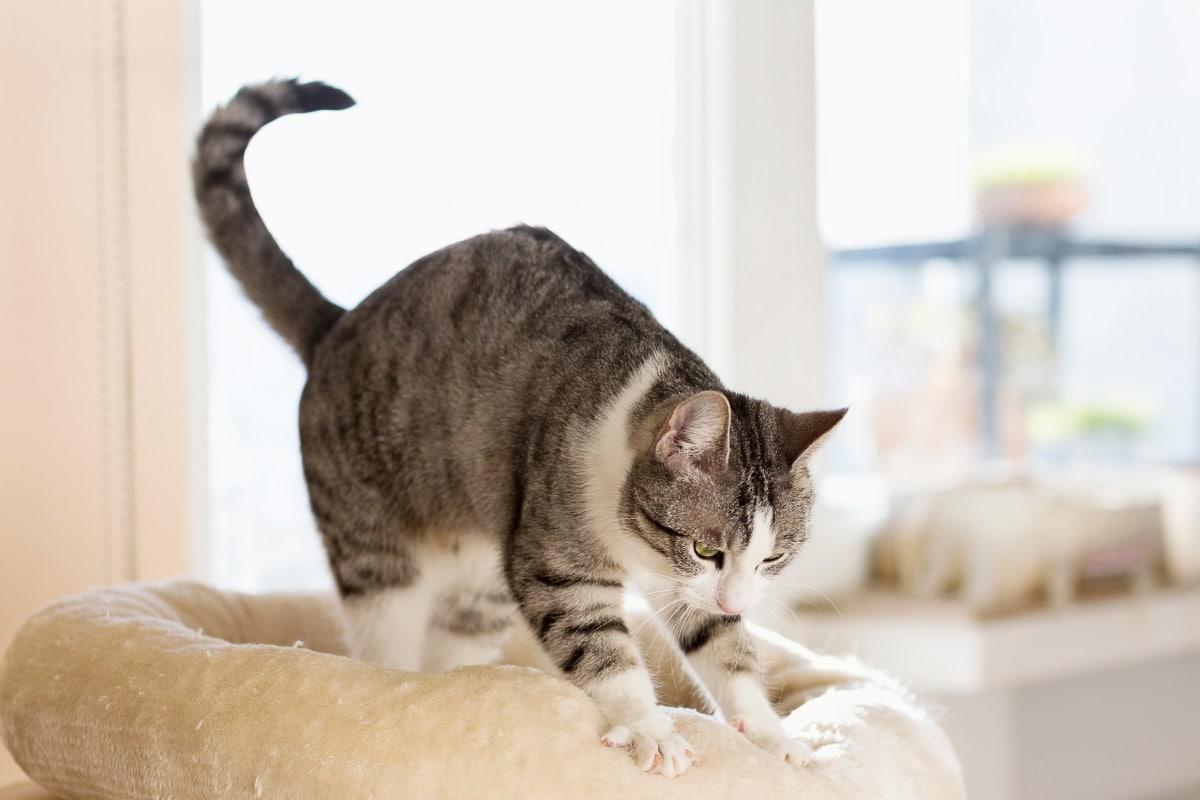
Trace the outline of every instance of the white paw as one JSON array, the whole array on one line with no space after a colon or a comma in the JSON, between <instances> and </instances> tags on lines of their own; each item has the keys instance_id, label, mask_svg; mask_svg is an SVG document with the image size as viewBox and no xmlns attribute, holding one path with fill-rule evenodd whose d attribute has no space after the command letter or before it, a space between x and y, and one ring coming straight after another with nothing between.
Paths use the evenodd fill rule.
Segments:
<instances>
[{"instance_id":1,"label":"white paw","mask_svg":"<svg viewBox=\"0 0 1200 800\"><path fill-rule=\"evenodd\" d=\"M779 722L774 719L757 724L741 716L730 719L730 726L742 733L756 745L779 758L798 766L807 766L813 762L812 750L802 741L788 736Z\"/></svg>"},{"instance_id":2,"label":"white paw","mask_svg":"<svg viewBox=\"0 0 1200 800\"><path fill-rule=\"evenodd\" d=\"M638 767L650 773L673 777L681 775L693 764L698 762L695 752L684 738L674 733L671 721L665 715L657 714L639 721L613 727L602 738L602 743L610 747L626 749Z\"/></svg>"}]
</instances>

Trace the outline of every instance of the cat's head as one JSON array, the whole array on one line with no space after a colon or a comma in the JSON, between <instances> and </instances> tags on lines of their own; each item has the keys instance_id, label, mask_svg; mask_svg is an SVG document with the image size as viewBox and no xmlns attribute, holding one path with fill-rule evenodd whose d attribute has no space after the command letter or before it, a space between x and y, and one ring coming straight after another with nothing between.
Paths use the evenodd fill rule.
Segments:
<instances>
[{"instance_id":1,"label":"cat's head","mask_svg":"<svg viewBox=\"0 0 1200 800\"><path fill-rule=\"evenodd\" d=\"M705 391L660 406L648 415L638 437L637 454L621 494L622 516L627 533L643 541L648 570L673 579L676 597L690 606L725 615L740 615L760 598L767 584L793 560L806 538L812 491L807 459L847 410L794 413L739 394Z\"/></svg>"}]
</instances>

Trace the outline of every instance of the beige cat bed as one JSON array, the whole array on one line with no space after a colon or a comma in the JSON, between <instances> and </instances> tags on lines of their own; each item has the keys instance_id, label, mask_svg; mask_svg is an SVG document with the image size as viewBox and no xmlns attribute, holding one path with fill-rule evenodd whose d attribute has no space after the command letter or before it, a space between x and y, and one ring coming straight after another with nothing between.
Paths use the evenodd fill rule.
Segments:
<instances>
[{"instance_id":1,"label":"beige cat bed","mask_svg":"<svg viewBox=\"0 0 1200 800\"><path fill-rule=\"evenodd\" d=\"M32 779L63 798L327 797L332 798L517 797L725 798L730 796L818 798L962 798L960 770L946 737L893 682L849 662L820 656L780 639L763 640L769 674L789 730L816 748L816 764L802 769L777 761L715 718L696 712L706 704L671 645L657 637L655 624L642 624L639 637L661 683L661 700L673 706L676 723L701 755L701 764L675 780L641 773L625 754L599 745L602 723L591 701L568 683L523 666L476 667L434 676L387 670L346 659L336 604L324 596L252 596L222 592L188 581L100 589L61 600L28 621L6 653L0 678L0 731L9 750ZM513 664L537 664L537 653L527 638L518 638L508 652Z\"/></svg>"}]
</instances>

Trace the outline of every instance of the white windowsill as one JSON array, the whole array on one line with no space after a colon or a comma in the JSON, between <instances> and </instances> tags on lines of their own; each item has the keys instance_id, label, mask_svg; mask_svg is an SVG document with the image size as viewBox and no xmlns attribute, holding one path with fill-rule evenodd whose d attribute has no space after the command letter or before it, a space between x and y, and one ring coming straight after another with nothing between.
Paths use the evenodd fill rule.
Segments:
<instances>
[{"instance_id":1,"label":"white windowsill","mask_svg":"<svg viewBox=\"0 0 1200 800\"><path fill-rule=\"evenodd\" d=\"M801 642L825 652L855 654L868 663L894 673L914 689L959 694L1008 689L1032 683L1057 680L1083 673L1132 666L1200 651L1200 589L1159 591L1144 595L1078 602L1060 611L1046 609L993 619L977 619L964 605L951 601L921 601L884 592L871 592L853 600L839 603L839 613L797 609L797 620L791 634Z\"/></svg>"}]
</instances>

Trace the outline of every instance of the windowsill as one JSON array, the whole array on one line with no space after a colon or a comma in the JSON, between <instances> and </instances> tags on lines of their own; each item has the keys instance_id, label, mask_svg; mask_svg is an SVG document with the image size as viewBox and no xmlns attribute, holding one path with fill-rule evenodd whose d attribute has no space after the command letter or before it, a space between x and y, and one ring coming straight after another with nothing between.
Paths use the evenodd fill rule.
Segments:
<instances>
[{"instance_id":1,"label":"windowsill","mask_svg":"<svg viewBox=\"0 0 1200 800\"><path fill-rule=\"evenodd\" d=\"M923 601L876 590L839 604L840 613L796 609L797 621L791 633L799 640L822 651L854 653L868 663L889 670L915 689L961 695L1008 689L1033 683L1058 680L1082 673L1132 666L1200 651L1200 589L1158 591L1145 595L1081 601L1060 611L1045 609L994 619L978 619L965 605L952 601Z\"/></svg>"}]
</instances>

